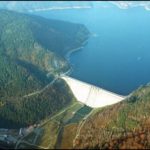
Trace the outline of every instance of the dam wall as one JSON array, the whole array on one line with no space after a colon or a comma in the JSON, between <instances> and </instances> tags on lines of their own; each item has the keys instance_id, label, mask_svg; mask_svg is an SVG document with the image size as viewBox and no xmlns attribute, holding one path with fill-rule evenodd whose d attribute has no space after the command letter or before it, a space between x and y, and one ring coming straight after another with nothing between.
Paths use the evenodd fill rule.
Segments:
<instances>
[{"instance_id":1,"label":"dam wall","mask_svg":"<svg viewBox=\"0 0 150 150\"><path fill-rule=\"evenodd\" d=\"M77 100L93 108L98 108L113 104L117 103L125 99L125 96L119 95L115 93L108 91L102 88L97 87L88 83L86 83L70 77L68 76L62 76L61 78L65 80L69 86Z\"/></svg>"}]
</instances>

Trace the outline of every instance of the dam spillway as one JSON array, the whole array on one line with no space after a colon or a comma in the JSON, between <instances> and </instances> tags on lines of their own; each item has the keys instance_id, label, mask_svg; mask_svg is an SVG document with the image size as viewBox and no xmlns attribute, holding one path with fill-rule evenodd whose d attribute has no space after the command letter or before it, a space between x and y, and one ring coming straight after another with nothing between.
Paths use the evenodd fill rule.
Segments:
<instances>
[{"instance_id":1,"label":"dam spillway","mask_svg":"<svg viewBox=\"0 0 150 150\"><path fill-rule=\"evenodd\" d=\"M61 78L65 80L69 86L77 100L80 102L81 102L90 107L94 108L98 108L117 103L125 99L125 96L119 95L115 93L109 91L99 87L97 87L88 83L78 80L68 76L62 76Z\"/></svg>"}]
</instances>

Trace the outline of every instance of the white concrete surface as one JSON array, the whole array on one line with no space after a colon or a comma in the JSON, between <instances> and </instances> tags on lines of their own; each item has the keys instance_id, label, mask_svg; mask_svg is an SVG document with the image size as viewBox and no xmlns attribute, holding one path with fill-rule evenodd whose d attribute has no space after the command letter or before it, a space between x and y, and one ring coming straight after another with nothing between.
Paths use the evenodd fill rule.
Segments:
<instances>
[{"instance_id":1,"label":"white concrete surface","mask_svg":"<svg viewBox=\"0 0 150 150\"><path fill-rule=\"evenodd\" d=\"M125 99L125 96L122 96L117 94L103 89L95 86L78 80L67 76L62 76L61 78L65 80L71 89L73 93L77 100L93 108L98 108L113 104L117 103Z\"/></svg>"}]
</instances>

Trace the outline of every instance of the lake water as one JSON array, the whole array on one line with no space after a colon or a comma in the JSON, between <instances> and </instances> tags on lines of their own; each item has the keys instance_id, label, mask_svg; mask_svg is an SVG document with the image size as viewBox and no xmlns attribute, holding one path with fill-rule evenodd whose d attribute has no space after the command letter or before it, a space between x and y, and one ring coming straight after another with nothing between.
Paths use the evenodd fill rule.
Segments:
<instances>
[{"instance_id":1,"label":"lake water","mask_svg":"<svg viewBox=\"0 0 150 150\"><path fill-rule=\"evenodd\" d=\"M117 93L119 94L126 95L133 91L141 85L148 83L150 80L150 11L147 11L140 7L123 10L118 8L112 4L105 3L105 7L101 7L101 6L89 9L81 9L59 10L48 11L34 12L35 14L49 18L64 20L77 23L81 23L85 25L93 34L90 38L87 45L81 50L73 53L70 59L73 66L73 72L71 76L81 80L95 85Z\"/></svg>"}]
</instances>

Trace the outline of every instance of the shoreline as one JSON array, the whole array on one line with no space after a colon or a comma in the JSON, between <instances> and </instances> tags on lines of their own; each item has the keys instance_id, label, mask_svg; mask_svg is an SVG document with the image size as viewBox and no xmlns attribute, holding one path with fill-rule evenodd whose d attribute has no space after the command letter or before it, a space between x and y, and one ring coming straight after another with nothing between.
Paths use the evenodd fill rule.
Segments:
<instances>
[{"instance_id":1,"label":"shoreline","mask_svg":"<svg viewBox=\"0 0 150 150\"><path fill-rule=\"evenodd\" d=\"M74 48L72 49L68 52L67 53L65 56L66 59L68 60L71 54L74 52L81 50L83 47L84 49L84 47L88 42L89 36L88 39L85 40L80 47Z\"/></svg>"},{"instance_id":2,"label":"shoreline","mask_svg":"<svg viewBox=\"0 0 150 150\"><path fill-rule=\"evenodd\" d=\"M53 6L55 7L41 8L37 8L28 10L29 13L37 12L42 11L48 11L51 10L49 11L54 10L64 10L77 9L90 9L93 7L89 6L67 6L61 7L55 6L57 7Z\"/></svg>"},{"instance_id":3,"label":"shoreline","mask_svg":"<svg viewBox=\"0 0 150 150\"><path fill-rule=\"evenodd\" d=\"M66 54L64 58L68 61L67 62L70 66L69 70L63 73L64 75L68 75L68 76L72 73L73 69L72 65L70 61L70 57L72 54L73 53L77 51L79 51L84 48L84 47L88 42L90 36L89 35L91 34L89 34L87 39L84 41L80 47L74 48L68 52Z\"/></svg>"},{"instance_id":4,"label":"shoreline","mask_svg":"<svg viewBox=\"0 0 150 150\"><path fill-rule=\"evenodd\" d=\"M75 48L71 50L66 54L65 58L70 62L70 55L75 52L80 50L85 47L82 46L81 47Z\"/></svg>"}]
</instances>

